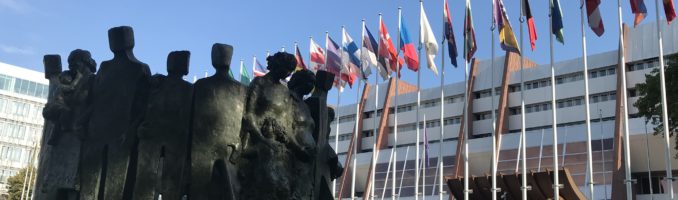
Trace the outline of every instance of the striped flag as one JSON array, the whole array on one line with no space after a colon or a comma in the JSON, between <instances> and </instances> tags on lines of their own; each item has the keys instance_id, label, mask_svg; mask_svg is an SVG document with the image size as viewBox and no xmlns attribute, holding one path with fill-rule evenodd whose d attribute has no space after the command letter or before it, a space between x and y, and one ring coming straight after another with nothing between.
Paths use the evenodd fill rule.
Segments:
<instances>
[{"instance_id":1,"label":"striped flag","mask_svg":"<svg viewBox=\"0 0 678 200\"><path fill-rule=\"evenodd\" d=\"M457 58L458 54L456 46L456 40L455 40L451 17L448 6L447 0L445 0L444 9L444 22L445 36L444 40L447 40L448 48L448 52L450 59L451 64L457 67Z\"/></svg>"},{"instance_id":2,"label":"striped flag","mask_svg":"<svg viewBox=\"0 0 678 200\"><path fill-rule=\"evenodd\" d=\"M339 77L342 69L341 60L341 53L340 46L335 42L328 35L326 39L327 60L326 65L327 65L325 70L331 73L335 74L335 76Z\"/></svg>"},{"instance_id":3,"label":"striped flag","mask_svg":"<svg viewBox=\"0 0 678 200\"><path fill-rule=\"evenodd\" d=\"M388 78L388 74L381 73L382 70L380 70L378 61L376 53L378 50L378 45L375 39L367 27L363 25L363 35L361 51L362 55L361 61L363 62L361 66L362 66L363 75L366 77L370 75L371 71L370 66L375 67L380 75L385 79Z\"/></svg>"},{"instance_id":4,"label":"striped flag","mask_svg":"<svg viewBox=\"0 0 678 200\"><path fill-rule=\"evenodd\" d=\"M393 43L389 33L388 34L387 28L383 21L384 20L380 20L380 41L378 50L379 60L385 71L390 75L393 69L395 69L398 64L398 60L396 50Z\"/></svg>"},{"instance_id":5,"label":"striped flag","mask_svg":"<svg viewBox=\"0 0 678 200\"><path fill-rule=\"evenodd\" d=\"M563 32L564 26L563 28L562 13L560 7L559 1L557 0L550 0L551 15L552 25L551 30L552 28L552 32L556 37L556 38L560 43L564 44L564 37Z\"/></svg>"},{"instance_id":6,"label":"striped flag","mask_svg":"<svg viewBox=\"0 0 678 200\"><path fill-rule=\"evenodd\" d=\"M499 33L499 37L502 49L506 51L514 52L520 54L520 49L514 33L513 32L510 22L506 13L506 9L505 8L502 0L494 0L494 15L495 25L497 26Z\"/></svg>"},{"instance_id":7,"label":"striped flag","mask_svg":"<svg viewBox=\"0 0 678 200\"><path fill-rule=\"evenodd\" d=\"M409 69L413 71L418 71L418 66L419 62L416 49L413 42L410 41L408 31L406 27L404 19L401 14L400 19L400 26L399 24L400 32L399 30L400 36L399 47L403 52L403 56L406 63ZM397 72L400 78L400 66Z\"/></svg>"},{"instance_id":8,"label":"striped flag","mask_svg":"<svg viewBox=\"0 0 678 200\"><path fill-rule=\"evenodd\" d=\"M537 37L536 30L533 18L529 4L529 0L524 0L523 8L524 10L524 14L527 20L528 29L530 40L531 50L534 51L536 47L536 43Z\"/></svg>"},{"instance_id":9,"label":"striped flag","mask_svg":"<svg viewBox=\"0 0 678 200\"><path fill-rule=\"evenodd\" d=\"M589 25L595 34L600 37L604 32L605 31L599 8L601 1L599 0L586 0L586 6L588 18L588 21Z\"/></svg>"},{"instance_id":10,"label":"striped flag","mask_svg":"<svg viewBox=\"0 0 678 200\"><path fill-rule=\"evenodd\" d=\"M676 17L676 12L674 7L673 0L663 0L664 11L665 11L667 22L670 24Z\"/></svg>"},{"instance_id":11,"label":"striped flag","mask_svg":"<svg viewBox=\"0 0 678 200\"><path fill-rule=\"evenodd\" d=\"M423 4L421 4L420 9L420 37L421 41L420 42L425 48L425 55L427 59L427 65L430 70L432 70L436 76L438 72L436 65L434 61L435 56L438 50L437 40L436 40L423 7Z\"/></svg>"},{"instance_id":12,"label":"striped flag","mask_svg":"<svg viewBox=\"0 0 678 200\"><path fill-rule=\"evenodd\" d=\"M473 57L477 49L476 42L475 33L473 25L472 15L470 1L466 0L466 10L464 28L464 35L465 43L464 52L466 60L466 62L469 62Z\"/></svg>"},{"instance_id":13,"label":"striped flag","mask_svg":"<svg viewBox=\"0 0 678 200\"><path fill-rule=\"evenodd\" d=\"M258 61L256 57L254 57L253 60L253 73L255 77L257 77L264 76L267 72L268 74L268 70Z\"/></svg>"},{"instance_id":14,"label":"striped flag","mask_svg":"<svg viewBox=\"0 0 678 200\"><path fill-rule=\"evenodd\" d=\"M319 45L311 38L310 41L310 49L309 47L310 53L310 63L311 69L312 71L316 71L320 69L323 69L325 64L325 54L323 48Z\"/></svg>"},{"instance_id":15,"label":"striped flag","mask_svg":"<svg viewBox=\"0 0 678 200\"><path fill-rule=\"evenodd\" d=\"M304 69L308 69L304 61L299 48L297 44L295 42L295 57L297 62L296 71L298 71Z\"/></svg>"},{"instance_id":16,"label":"striped flag","mask_svg":"<svg viewBox=\"0 0 678 200\"><path fill-rule=\"evenodd\" d=\"M635 16L634 23L634 27L641 23L642 19L643 21L647 14L647 9L644 3L644 0L630 0L631 8L633 14L634 12Z\"/></svg>"}]
</instances>

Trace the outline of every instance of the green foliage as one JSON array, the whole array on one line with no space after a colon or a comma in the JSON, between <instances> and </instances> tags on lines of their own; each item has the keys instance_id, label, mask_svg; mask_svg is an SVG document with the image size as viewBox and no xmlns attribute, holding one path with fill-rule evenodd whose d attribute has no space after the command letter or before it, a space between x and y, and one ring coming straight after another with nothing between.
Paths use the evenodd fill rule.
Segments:
<instances>
[{"instance_id":1,"label":"green foliage","mask_svg":"<svg viewBox=\"0 0 678 200\"><path fill-rule=\"evenodd\" d=\"M640 97L634 106L638 108L640 115L646 118L648 122L655 126L654 131L654 135L664 135L663 128L661 101L660 84L659 68L655 68L650 74L646 74L646 78L645 83L640 83L635 86ZM665 69L667 104L669 123L668 127L671 136L675 133L678 128L678 101L675 100L678 99L678 53L665 57L666 69ZM678 138L676 138L676 144L678 144Z\"/></svg>"},{"instance_id":2,"label":"green foliage","mask_svg":"<svg viewBox=\"0 0 678 200\"><path fill-rule=\"evenodd\" d=\"M24 182L27 178L26 177L27 170L29 169L28 167L22 169L17 173L15 175L8 178L7 181L8 196L7 200L20 200L21 198L22 189L24 188ZM29 193L25 194L24 193L25 199L28 194L32 193L32 187L34 186L35 180L35 174L33 176L32 183L30 184L31 188L29 189ZM36 168L32 168L30 172L35 173L35 169Z\"/></svg>"}]
</instances>

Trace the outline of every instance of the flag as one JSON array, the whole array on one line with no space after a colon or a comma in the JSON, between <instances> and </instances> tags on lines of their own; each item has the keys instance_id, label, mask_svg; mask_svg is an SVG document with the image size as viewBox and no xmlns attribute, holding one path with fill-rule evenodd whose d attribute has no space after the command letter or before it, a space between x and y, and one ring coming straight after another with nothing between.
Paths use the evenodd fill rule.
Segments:
<instances>
[{"instance_id":1,"label":"flag","mask_svg":"<svg viewBox=\"0 0 678 200\"><path fill-rule=\"evenodd\" d=\"M438 50L437 40L436 40L428 20L422 4L420 7L420 40L421 38L420 44L424 44L423 45L425 49L425 53L427 60L427 65L430 70L432 70L435 75L437 75L438 71L434 61L435 56Z\"/></svg>"},{"instance_id":2,"label":"flag","mask_svg":"<svg viewBox=\"0 0 678 200\"><path fill-rule=\"evenodd\" d=\"M331 73L335 74L335 76L339 77L342 69L340 51L340 46L329 37L329 34L326 38L327 61L326 63L325 70Z\"/></svg>"},{"instance_id":3,"label":"flag","mask_svg":"<svg viewBox=\"0 0 678 200\"><path fill-rule=\"evenodd\" d=\"M371 74L370 66L375 67L380 74L381 74L384 79L388 78L388 74L381 73L382 70L380 70L379 65L376 54L378 45L372 34L366 26L363 26L363 35L361 51L362 59L361 57L362 64L361 64L363 75L367 77Z\"/></svg>"},{"instance_id":4,"label":"flag","mask_svg":"<svg viewBox=\"0 0 678 200\"><path fill-rule=\"evenodd\" d=\"M401 14L400 19L400 28L400 39L399 48L403 51L403 55L404 59L410 70L417 71L419 62L416 49L413 43L410 41L408 31L406 27L404 19ZM398 69L397 73L400 78L400 71Z\"/></svg>"},{"instance_id":5,"label":"flag","mask_svg":"<svg viewBox=\"0 0 678 200\"><path fill-rule=\"evenodd\" d=\"M472 59L477 49L476 43L475 32L474 30L472 17L471 8L470 2L467 0L466 3L466 10L464 28L464 35L465 45L464 50L465 58L467 63Z\"/></svg>"},{"instance_id":6,"label":"flag","mask_svg":"<svg viewBox=\"0 0 678 200\"><path fill-rule=\"evenodd\" d=\"M240 67L240 82L245 85L249 85L249 84L251 81L251 79L247 71L244 66L244 62L245 61L241 60Z\"/></svg>"},{"instance_id":7,"label":"flag","mask_svg":"<svg viewBox=\"0 0 678 200\"><path fill-rule=\"evenodd\" d=\"M365 76L361 75L360 70L357 66L360 66L360 52L358 47L345 29L342 29L343 34L342 35L342 63L343 69L348 69L348 73L342 73L342 79L347 82L351 88L356 78L360 76L361 78L365 79Z\"/></svg>"},{"instance_id":8,"label":"flag","mask_svg":"<svg viewBox=\"0 0 678 200\"><path fill-rule=\"evenodd\" d=\"M297 62L296 71L298 71L304 69L308 69L305 64L299 48L297 44L295 42L295 57Z\"/></svg>"},{"instance_id":9,"label":"flag","mask_svg":"<svg viewBox=\"0 0 678 200\"><path fill-rule=\"evenodd\" d=\"M676 12L674 7L673 0L663 0L663 4L666 17L668 23L670 24L676 17Z\"/></svg>"},{"instance_id":10,"label":"flag","mask_svg":"<svg viewBox=\"0 0 678 200\"><path fill-rule=\"evenodd\" d=\"M456 46L456 42L453 29L451 17L448 6L447 0L445 0L444 11L444 22L445 36L444 40L447 40L448 48L448 52L450 59L451 64L455 66L456 68L457 64L457 58L458 54Z\"/></svg>"},{"instance_id":11,"label":"flag","mask_svg":"<svg viewBox=\"0 0 678 200\"><path fill-rule=\"evenodd\" d=\"M600 0L586 0L586 6L588 18L588 21L589 25L595 34L600 37L605 32L604 27L601 16L599 7L601 2Z\"/></svg>"},{"instance_id":12,"label":"flag","mask_svg":"<svg viewBox=\"0 0 678 200\"><path fill-rule=\"evenodd\" d=\"M504 8L503 0L494 0L494 19L496 27L498 28L501 47L503 50L513 52L520 54L520 49L514 33L513 32L512 27L508 18L505 7Z\"/></svg>"},{"instance_id":13,"label":"flag","mask_svg":"<svg viewBox=\"0 0 678 200\"><path fill-rule=\"evenodd\" d=\"M634 12L635 16L634 23L634 27L635 27L643 21L647 14L647 10L643 0L630 0L631 8L633 14Z\"/></svg>"},{"instance_id":14,"label":"flag","mask_svg":"<svg viewBox=\"0 0 678 200\"><path fill-rule=\"evenodd\" d=\"M229 67L229 77L234 79L234 76L231 69Z\"/></svg>"},{"instance_id":15,"label":"flag","mask_svg":"<svg viewBox=\"0 0 678 200\"><path fill-rule=\"evenodd\" d=\"M256 58L257 57L254 57L253 66L253 73L255 77L265 76L264 75L269 72L268 71Z\"/></svg>"},{"instance_id":16,"label":"flag","mask_svg":"<svg viewBox=\"0 0 678 200\"><path fill-rule=\"evenodd\" d=\"M552 28L552 32L556 37L556 38L560 43L564 44L563 29L564 29L563 24L562 17L562 13L560 7L559 1L557 0L550 0L551 15L552 25L551 30Z\"/></svg>"},{"instance_id":17,"label":"flag","mask_svg":"<svg viewBox=\"0 0 678 200\"><path fill-rule=\"evenodd\" d=\"M536 32L536 30L533 18L529 4L529 0L524 0L523 9L525 17L527 20L528 29L530 40L531 50L535 51L537 37Z\"/></svg>"},{"instance_id":18,"label":"flag","mask_svg":"<svg viewBox=\"0 0 678 200\"><path fill-rule=\"evenodd\" d=\"M387 28L382 20L380 20L380 41L378 50L379 60L381 63L381 65L389 76L392 70L398 66L397 54L389 33L388 34Z\"/></svg>"},{"instance_id":19,"label":"flag","mask_svg":"<svg viewBox=\"0 0 678 200\"><path fill-rule=\"evenodd\" d=\"M309 47L310 55L310 61L311 70L316 71L320 69L324 68L325 62L325 54L323 48L319 45L311 38L310 41L310 49Z\"/></svg>"}]
</instances>

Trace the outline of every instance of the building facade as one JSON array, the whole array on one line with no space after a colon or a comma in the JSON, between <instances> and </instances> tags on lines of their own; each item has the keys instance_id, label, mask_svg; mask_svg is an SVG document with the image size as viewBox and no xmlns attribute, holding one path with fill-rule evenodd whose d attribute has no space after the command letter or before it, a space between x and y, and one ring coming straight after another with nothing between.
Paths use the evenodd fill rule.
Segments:
<instances>
[{"instance_id":1,"label":"building facade","mask_svg":"<svg viewBox=\"0 0 678 200\"><path fill-rule=\"evenodd\" d=\"M391 175L393 168L388 162L393 151L397 152L395 167L397 174L396 190L401 199L414 199L415 165L423 166L422 174L425 185L419 192L426 196L437 196L439 175L438 161L442 156L444 176L454 176L456 172L455 160L464 102L464 82L444 85L444 115L440 115L441 93L439 87L421 89L420 116L421 120L420 140L417 140L416 89L401 90L400 96L396 97L398 104L398 143L394 144L395 107L393 99L389 101L388 119L381 120L389 90L389 83L383 83L371 88L366 95L364 108L361 114L360 133L357 138L356 196L364 196L375 143L384 145L377 155L374 179L374 197L390 198L392 186ZM618 89L619 55L617 48L607 52L588 56L588 72L583 72L583 58L555 62L558 136L558 162L571 171L571 177L583 193L588 194L586 183L587 156L584 97L584 73L589 73L589 84L595 199L610 199L612 174L615 164L614 142L617 101L622 96ZM474 63L473 84L469 99L469 130L472 136L469 140L469 169L472 176L484 176L490 173L493 124L491 109L504 108L506 112L501 124L496 125L501 131L500 152L498 156L498 172L502 174L515 174L519 169L518 151L521 128L521 96L519 58L513 54L503 57L494 58L494 68L490 59ZM648 23L635 28L627 28L625 43L629 129L631 137L631 170L638 199L650 199L651 193L655 199L665 194L662 187L665 174L664 138L660 135L653 135L653 125L646 123L646 119L637 115L638 110L633 105L639 98L635 88L637 83L644 83L646 75L659 66L655 23ZM552 144L551 68L549 64L535 64L527 60L525 72L525 114L527 161L528 171L544 171L553 167ZM356 121L356 104L340 105L337 111L338 123L333 123L329 142L334 145L338 141L336 148L342 162L346 164L347 150L351 142ZM664 55L678 54L678 25L662 23ZM429 141L429 165L415 162L415 152L416 141L421 141L420 149L421 157L425 158L423 140L425 132ZM351 181L350 176L344 187L342 198L350 198ZM376 141L380 127L386 134L382 144ZM671 159L674 173L678 172L678 160ZM672 139L671 144L671 158L678 153ZM445 182L443 195L446 200L450 192ZM401 81L401 88L407 88L412 86ZM342 186L338 179L337 190Z\"/></svg>"},{"instance_id":2,"label":"building facade","mask_svg":"<svg viewBox=\"0 0 678 200\"><path fill-rule=\"evenodd\" d=\"M48 88L48 82L44 77L43 73L3 63L0 63L0 194L7 194L7 179L17 173L21 169L26 167L36 159L43 128L43 123L42 110L47 100Z\"/></svg>"}]
</instances>

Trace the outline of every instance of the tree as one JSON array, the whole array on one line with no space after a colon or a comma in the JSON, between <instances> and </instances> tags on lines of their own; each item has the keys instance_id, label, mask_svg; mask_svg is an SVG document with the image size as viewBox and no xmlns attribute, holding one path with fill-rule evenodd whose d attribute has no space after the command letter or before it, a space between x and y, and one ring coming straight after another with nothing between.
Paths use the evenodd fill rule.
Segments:
<instances>
[{"instance_id":1,"label":"tree","mask_svg":"<svg viewBox=\"0 0 678 200\"><path fill-rule=\"evenodd\" d=\"M640 97L634 105L639 110L638 114L646 118L646 123L649 122L654 126L654 135L664 135L663 130L662 112L661 101L659 68L655 68L650 74L645 75L646 78L645 83L640 83L636 85L636 89ZM669 132L672 137L678 128L678 101L674 101L678 98L678 54L674 54L665 57L666 68L665 68L667 108L668 110ZM676 138L675 143L678 144L678 138ZM678 154L674 157L678 158Z\"/></svg>"},{"instance_id":2,"label":"tree","mask_svg":"<svg viewBox=\"0 0 678 200\"><path fill-rule=\"evenodd\" d=\"M27 178L26 175L27 171L29 168L27 167L22 169L17 173L15 175L8 178L7 181L8 196L7 200L19 200L21 199L22 191L25 186L24 187L24 182ZM32 193L32 188L29 188L29 192L25 194L24 195L25 200L27 196ZM31 183L31 187L34 186L35 180L35 175L33 175L33 178ZM32 168L30 172L35 173L35 168Z\"/></svg>"}]
</instances>

